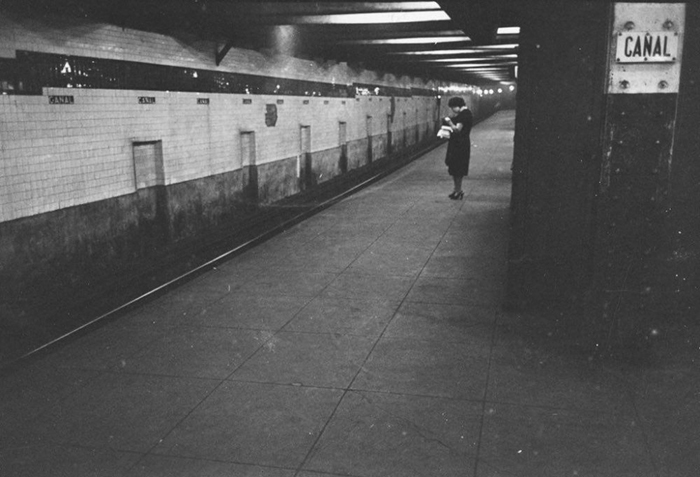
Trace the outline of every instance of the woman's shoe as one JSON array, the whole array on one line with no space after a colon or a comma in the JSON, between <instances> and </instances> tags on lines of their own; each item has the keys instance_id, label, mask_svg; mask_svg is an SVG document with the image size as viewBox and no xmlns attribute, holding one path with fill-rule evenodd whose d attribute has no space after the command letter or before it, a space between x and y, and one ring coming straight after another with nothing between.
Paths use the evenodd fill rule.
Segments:
<instances>
[{"instance_id":1,"label":"woman's shoe","mask_svg":"<svg viewBox=\"0 0 700 477\"><path fill-rule=\"evenodd\" d=\"M459 192L454 192L448 196L450 199L455 200L462 200L464 196L464 195L463 191L457 191Z\"/></svg>"}]
</instances>

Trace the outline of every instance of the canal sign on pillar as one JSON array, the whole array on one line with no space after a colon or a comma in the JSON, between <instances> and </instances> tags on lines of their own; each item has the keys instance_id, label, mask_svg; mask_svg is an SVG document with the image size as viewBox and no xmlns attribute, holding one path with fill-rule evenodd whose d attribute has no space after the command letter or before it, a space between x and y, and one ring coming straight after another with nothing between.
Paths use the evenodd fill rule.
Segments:
<instances>
[{"instance_id":1,"label":"canal sign on pillar","mask_svg":"<svg viewBox=\"0 0 700 477\"><path fill-rule=\"evenodd\" d=\"M679 85L682 49L682 41L685 23L685 4L679 3L615 3L613 30L610 47L608 85L608 94L636 94L677 93Z\"/></svg>"}]
</instances>

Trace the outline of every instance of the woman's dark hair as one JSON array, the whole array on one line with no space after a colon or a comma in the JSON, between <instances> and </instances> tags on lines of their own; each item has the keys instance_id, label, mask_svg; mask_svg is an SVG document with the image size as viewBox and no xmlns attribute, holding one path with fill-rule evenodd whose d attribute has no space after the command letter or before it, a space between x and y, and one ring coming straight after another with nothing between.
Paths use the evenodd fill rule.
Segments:
<instances>
[{"instance_id":1,"label":"woman's dark hair","mask_svg":"<svg viewBox=\"0 0 700 477\"><path fill-rule=\"evenodd\" d=\"M464 100L460 97L453 97L449 99L448 103L448 107L452 108L455 107L463 107L466 105Z\"/></svg>"}]
</instances>

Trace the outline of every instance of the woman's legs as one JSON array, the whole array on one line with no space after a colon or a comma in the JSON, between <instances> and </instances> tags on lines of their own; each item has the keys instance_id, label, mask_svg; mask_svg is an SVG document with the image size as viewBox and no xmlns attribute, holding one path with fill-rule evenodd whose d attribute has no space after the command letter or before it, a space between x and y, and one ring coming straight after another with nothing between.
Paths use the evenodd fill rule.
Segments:
<instances>
[{"instance_id":1,"label":"woman's legs","mask_svg":"<svg viewBox=\"0 0 700 477\"><path fill-rule=\"evenodd\" d=\"M454 189L454 191L448 196L450 199L457 200L462 198L464 194L463 193L461 189L463 176L461 176L453 175Z\"/></svg>"},{"instance_id":2,"label":"woman's legs","mask_svg":"<svg viewBox=\"0 0 700 477\"><path fill-rule=\"evenodd\" d=\"M463 176L459 175L455 175L451 177L453 177L454 187L454 192L455 194L461 191L462 190L462 186Z\"/></svg>"}]
</instances>

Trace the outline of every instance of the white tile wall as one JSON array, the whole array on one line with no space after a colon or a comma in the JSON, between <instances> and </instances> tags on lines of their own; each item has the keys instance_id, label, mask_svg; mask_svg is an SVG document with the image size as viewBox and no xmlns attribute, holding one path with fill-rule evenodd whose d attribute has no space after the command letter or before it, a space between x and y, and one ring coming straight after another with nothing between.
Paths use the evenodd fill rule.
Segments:
<instances>
[{"instance_id":1,"label":"white tile wall","mask_svg":"<svg viewBox=\"0 0 700 477\"><path fill-rule=\"evenodd\" d=\"M311 125L313 152L338 146L338 121L346 121L348 142L366 137L366 115L374 116L374 134L386 133L386 116L390 110L390 98L317 98L167 92L46 88L41 96L0 96L0 222L134 192L132 141L161 140L166 184L172 184L235 170L241 167L240 131L255 131L257 164L263 164L299 154L301 125ZM190 44L164 36L105 25L80 24L64 19L21 21L0 13L0 57L14 57L15 49L214 69L213 44L193 40ZM336 83L368 82L406 87L433 87L437 84L365 71L357 74L342 64L321 65L305 60L281 57L269 58L257 52L232 48L219 70ZM407 126L434 118L435 102L432 98L396 99L396 119L407 111ZM265 126L265 104L275 104L279 98L285 102L277 106L279 120L274 128ZM75 104L49 105L48 95L74 95ZM156 104L138 104L138 96L156 97ZM197 97L209 97L209 105L197 105ZM252 104L243 104L243 98L252 99Z\"/></svg>"}]
</instances>

